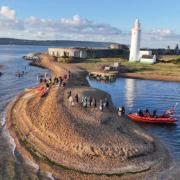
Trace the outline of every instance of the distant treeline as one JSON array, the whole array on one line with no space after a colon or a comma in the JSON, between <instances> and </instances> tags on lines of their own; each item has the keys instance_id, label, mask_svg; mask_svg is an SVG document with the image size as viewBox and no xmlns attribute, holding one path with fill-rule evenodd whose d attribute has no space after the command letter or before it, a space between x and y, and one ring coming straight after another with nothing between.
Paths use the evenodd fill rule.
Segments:
<instances>
[{"instance_id":1,"label":"distant treeline","mask_svg":"<svg viewBox=\"0 0 180 180\"><path fill-rule=\"evenodd\" d=\"M102 42L80 41L62 40L25 40L21 39L5 38L0 38L0 45L30 45L47 46L52 46L69 47L101 47L107 47L112 43L110 42Z\"/></svg>"}]
</instances>

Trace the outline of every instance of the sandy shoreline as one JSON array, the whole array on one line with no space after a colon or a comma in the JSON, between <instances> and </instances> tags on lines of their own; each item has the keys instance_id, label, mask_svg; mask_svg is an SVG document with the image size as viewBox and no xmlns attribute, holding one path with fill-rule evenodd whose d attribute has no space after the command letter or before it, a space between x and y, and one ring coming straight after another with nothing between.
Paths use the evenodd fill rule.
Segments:
<instances>
[{"instance_id":1,"label":"sandy shoreline","mask_svg":"<svg viewBox=\"0 0 180 180\"><path fill-rule=\"evenodd\" d=\"M70 69L74 77L67 84L67 89L63 90L56 87L52 87L47 97L41 98L38 94L34 94L25 92L20 95L8 108L7 115L7 127L15 140L18 150L27 157L38 163L43 170L51 171L58 178L69 179L67 178L84 179L119 179L120 176L126 179L137 177L143 177L148 174L166 169L170 163L170 158L168 153L162 144L158 140L142 130L126 118L119 119L116 114L114 106L109 95L101 91L90 88L87 81L85 80L86 72L73 65L60 65L47 57L46 55L43 55L41 65L51 70L55 75L66 74ZM66 94L69 89L82 95L89 94L100 96L108 97L110 104L110 109L103 113L95 109L86 111L80 107L71 108L66 100ZM49 165L54 166L54 168L50 167Z\"/></svg>"}]
</instances>

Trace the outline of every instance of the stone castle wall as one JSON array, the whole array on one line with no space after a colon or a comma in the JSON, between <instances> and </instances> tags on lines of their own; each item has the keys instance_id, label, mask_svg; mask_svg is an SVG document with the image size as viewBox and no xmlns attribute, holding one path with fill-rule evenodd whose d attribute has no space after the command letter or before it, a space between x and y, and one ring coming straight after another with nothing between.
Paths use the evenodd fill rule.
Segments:
<instances>
[{"instance_id":1,"label":"stone castle wall","mask_svg":"<svg viewBox=\"0 0 180 180\"><path fill-rule=\"evenodd\" d=\"M59 58L62 57L67 57L84 58L97 58L112 57L116 57L121 55L125 51L122 49L112 49L108 48L104 49L97 49L79 48L49 48L48 51L49 55L52 56Z\"/></svg>"}]
</instances>

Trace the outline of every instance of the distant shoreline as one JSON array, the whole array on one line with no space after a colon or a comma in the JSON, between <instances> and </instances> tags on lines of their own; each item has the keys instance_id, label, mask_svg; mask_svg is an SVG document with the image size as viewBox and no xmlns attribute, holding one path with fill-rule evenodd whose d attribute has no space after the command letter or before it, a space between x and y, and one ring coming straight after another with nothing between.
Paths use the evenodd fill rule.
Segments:
<instances>
[{"instance_id":1,"label":"distant shoreline","mask_svg":"<svg viewBox=\"0 0 180 180\"><path fill-rule=\"evenodd\" d=\"M105 47L109 46L112 42L103 42L89 41L85 41L67 40L30 40L24 39L6 38L0 38L0 45L22 45L39 46L51 46L72 47L101 47Z\"/></svg>"}]
</instances>

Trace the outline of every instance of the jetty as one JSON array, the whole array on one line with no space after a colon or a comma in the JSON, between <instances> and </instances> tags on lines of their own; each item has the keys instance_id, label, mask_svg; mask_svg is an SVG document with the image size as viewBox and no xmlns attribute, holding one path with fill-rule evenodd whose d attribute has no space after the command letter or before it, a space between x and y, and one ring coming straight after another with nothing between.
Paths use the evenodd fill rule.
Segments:
<instances>
[{"instance_id":1,"label":"jetty","mask_svg":"<svg viewBox=\"0 0 180 180\"><path fill-rule=\"evenodd\" d=\"M94 71L90 72L89 73L89 77L92 78L98 79L101 80L109 80L116 79L118 75L118 71L105 72L101 72Z\"/></svg>"}]
</instances>

